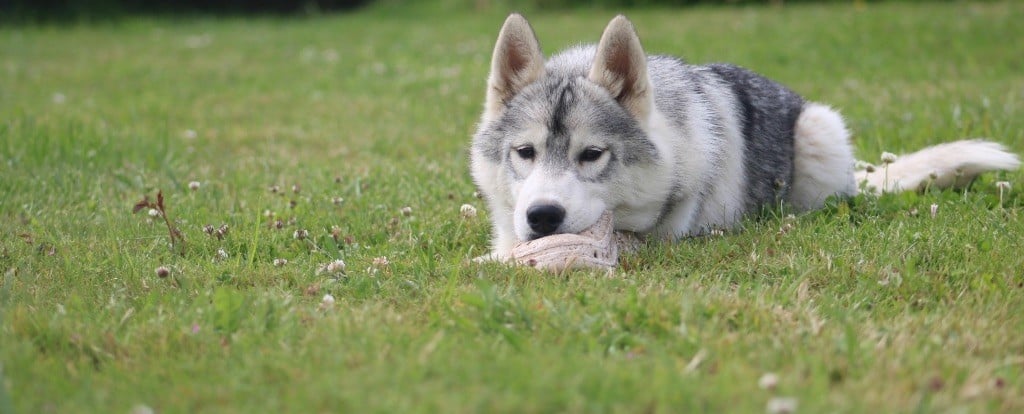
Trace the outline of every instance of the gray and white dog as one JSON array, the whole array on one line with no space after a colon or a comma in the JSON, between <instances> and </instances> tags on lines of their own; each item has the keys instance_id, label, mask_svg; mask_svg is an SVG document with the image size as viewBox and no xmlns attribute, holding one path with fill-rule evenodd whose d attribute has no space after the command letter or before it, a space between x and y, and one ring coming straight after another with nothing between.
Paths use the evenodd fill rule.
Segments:
<instances>
[{"instance_id":1,"label":"gray and white dog","mask_svg":"<svg viewBox=\"0 0 1024 414\"><path fill-rule=\"evenodd\" d=\"M988 170L1018 168L1019 159L996 143L974 140L939 145L902 157L887 166L885 173L854 170L855 160L842 116L827 106L807 101L785 87L745 69L727 64L691 65L671 56L646 56L633 25L622 15L611 20L598 44L569 49L545 60L531 26L520 14L508 16L495 43L483 114L471 147L471 174L489 205L493 229L492 259L505 260L516 243L558 233L577 233L593 225L606 209L613 212L615 229L673 239L735 226L744 214L785 201L800 211L820 208L829 195L854 196L863 181L871 191L912 190L927 182L937 186L955 185Z\"/></svg>"}]
</instances>

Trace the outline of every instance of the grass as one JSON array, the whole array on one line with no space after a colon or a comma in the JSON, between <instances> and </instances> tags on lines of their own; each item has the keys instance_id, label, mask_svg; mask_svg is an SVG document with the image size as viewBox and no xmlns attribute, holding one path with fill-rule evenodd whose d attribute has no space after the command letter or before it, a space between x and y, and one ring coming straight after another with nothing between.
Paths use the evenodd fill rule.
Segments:
<instances>
[{"instance_id":1,"label":"grass","mask_svg":"<svg viewBox=\"0 0 1024 414\"><path fill-rule=\"evenodd\" d=\"M801 412L1014 412L1024 409L1024 223L1023 172L987 175L965 190L834 201L827 209L795 217L776 212L745 221L742 233L656 244L624 258L615 275L581 272L558 277L497 265L471 264L488 244L487 215L468 175L466 147L480 108L490 51L504 11L417 16L373 9L353 14L305 19L132 19L96 25L0 27L0 398L0 412L125 412L146 407L169 412L760 412L774 398L794 398ZM683 55L693 62L728 61L756 69L846 113L862 159L964 137L990 136L1024 154L1023 5L1012 2L849 5L845 4L632 11L648 51ZM611 11L541 12L530 16L547 53L579 41L596 41ZM134 204L162 190L168 218L186 240L172 247L162 218L131 212ZM338 258L348 265L343 276L318 270ZM468 202L481 210L476 218L461 218L459 208ZM758 387L765 372L779 376L774 390ZM1015 187L1001 198L994 182L1006 180ZM229 228L221 238L203 231L205 225Z\"/></svg>"}]
</instances>

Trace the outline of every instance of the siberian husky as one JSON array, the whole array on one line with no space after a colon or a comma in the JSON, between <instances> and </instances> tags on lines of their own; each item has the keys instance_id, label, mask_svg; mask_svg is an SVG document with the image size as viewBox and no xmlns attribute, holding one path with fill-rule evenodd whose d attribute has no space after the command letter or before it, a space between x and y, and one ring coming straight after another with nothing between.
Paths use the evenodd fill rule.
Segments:
<instances>
[{"instance_id":1,"label":"siberian husky","mask_svg":"<svg viewBox=\"0 0 1024 414\"><path fill-rule=\"evenodd\" d=\"M545 61L533 30L522 16L514 13L506 19L494 48L484 107L471 147L471 173L488 205L493 226L491 259L507 259L515 243L558 233L577 233L593 225L606 209L613 212L615 229L673 239L734 227L745 214L785 201L799 212L819 208L830 195L853 196L863 189L874 192L918 189L921 185L947 186L962 183L985 171L1017 168L1021 162L999 144L978 140L959 141L931 147L899 158L876 172L857 171L848 131L840 114L826 105L806 101L788 88L745 69L727 64L691 65L671 56L646 55L632 23L621 15L608 24L598 44L571 48Z\"/></svg>"}]
</instances>

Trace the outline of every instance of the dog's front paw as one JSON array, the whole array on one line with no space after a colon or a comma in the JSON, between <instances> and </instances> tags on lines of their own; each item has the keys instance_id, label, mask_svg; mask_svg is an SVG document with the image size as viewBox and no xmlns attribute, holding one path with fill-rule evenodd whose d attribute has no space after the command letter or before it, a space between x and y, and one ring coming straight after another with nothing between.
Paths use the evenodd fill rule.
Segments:
<instances>
[{"instance_id":1,"label":"dog's front paw","mask_svg":"<svg viewBox=\"0 0 1024 414\"><path fill-rule=\"evenodd\" d=\"M511 257L508 253L503 254L496 251L494 251L488 254L479 256L472 259L474 263L487 263L492 262L501 263L505 263L509 261Z\"/></svg>"}]
</instances>

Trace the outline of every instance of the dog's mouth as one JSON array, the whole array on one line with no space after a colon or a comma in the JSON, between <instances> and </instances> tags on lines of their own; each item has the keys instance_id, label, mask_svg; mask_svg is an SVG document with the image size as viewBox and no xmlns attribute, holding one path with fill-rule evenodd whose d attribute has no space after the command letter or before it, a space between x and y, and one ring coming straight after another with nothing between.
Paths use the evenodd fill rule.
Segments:
<instances>
[{"instance_id":1,"label":"dog's mouth","mask_svg":"<svg viewBox=\"0 0 1024 414\"><path fill-rule=\"evenodd\" d=\"M532 241L549 236L551 236L564 233L564 232L556 230L555 232L544 234L533 232L530 233L526 241Z\"/></svg>"}]
</instances>

